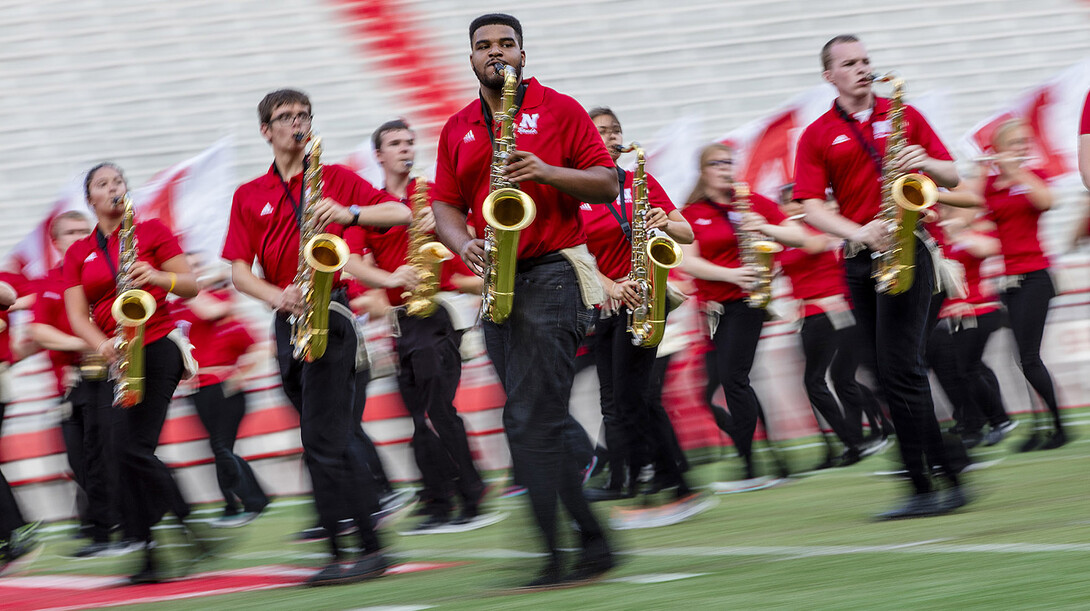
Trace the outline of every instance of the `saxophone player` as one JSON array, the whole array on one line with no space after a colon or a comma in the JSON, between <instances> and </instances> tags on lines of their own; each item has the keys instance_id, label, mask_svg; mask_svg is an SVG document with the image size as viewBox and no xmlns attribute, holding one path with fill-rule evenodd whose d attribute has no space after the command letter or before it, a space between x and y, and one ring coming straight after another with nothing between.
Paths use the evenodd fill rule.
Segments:
<instances>
[{"instance_id":1,"label":"saxophone player","mask_svg":"<svg viewBox=\"0 0 1090 611\"><path fill-rule=\"evenodd\" d=\"M189 511L169 470L154 454L172 395L186 368L184 351L171 335L176 325L165 304L168 293L187 298L197 295L198 285L175 236L158 219L133 223L134 241L125 240L136 252L136 260L127 271L122 262L132 254L121 251L122 222L126 207L118 204L127 198L127 185L119 166L105 162L90 169L85 180L85 196L98 222L92 234L69 246L63 263L65 307L73 333L111 364L127 357L115 345L116 322L111 311L119 284L127 273L129 284L147 291L155 301L155 310L144 325L144 390L142 400L129 408L104 408L110 421L105 424L117 434L107 453L120 462L119 477L122 484L122 521L127 535L145 544L142 568L130 578L133 583L148 583L162 580L152 540L152 528L169 510L185 521ZM105 401L109 405L113 392L107 393Z\"/></svg>"},{"instance_id":2,"label":"saxophone player","mask_svg":"<svg viewBox=\"0 0 1090 611\"><path fill-rule=\"evenodd\" d=\"M890 412L913 493L902 504L876 517L883 519L922 517L952 511L968 501L945 452L931 397L923 354L931 296L935 288L934 267L930 253L921 240L915 240L915 282L901 294L877 294L872 272L872 254L886 251L893 246L888 227L879 216L883 170L923 171L940 187L954 188L959 178L948 151L920 113L910 106L904 106L905 135L908 145L890 162L891 168L883 168L883 152L891 131L891 103L873 93L870 61L863 43L853 35L840 35L827 42L821 54L824 79L835 86L839 95L832 108L812 123L801 136L796 153L794 198L804 203L807 222L818 229L850 241L845 257L846 276L862 341L862 362L875 372L880 385L886 390ZM944 495L934 492L926 467L928 462L942 466L951 487ZM840 205L839 214L824 207L828 188Z\"/></svg>"},{"instance_id":3,"label":"saxophone player","mask_svg":"<svg viewBox=\"0 0 1090 611\"><path fill-rule=\"evenodd\" d=\"M608 296L595 327L595 360L598 373L603 424L610 467L610 478L604 487L586 489L586 495L592 502L635 496L639 471L646 464L654 463L660 488L675 488L679 499L692 494L670 452L672 434L668 431L651 428L653 399L649 396L652 369L656 358L656 347L635 346L628 331L623 306L639 307L637 283L629 278L632 266L634 207L633 173L615 166L620 195L616 201L600 205L583 204L581 210L588 237L587 245L597 262L600 278ZM649 204L645 225L647 230L663 230L678 243L692 243L693 230L651 174L645 174ZM610 108L593 108L589 113L615 165L622 152L623 134L619 120Z\"/></svg>"},{"instance_id":4,"label":"saxophone player","mask_svg":"<svg viewBox=\"0 0 1090 611\"><path fill-rule=\"evenodd\" d=\"M576 351L594 316L593 306L605 298L589 253L579 207L581 202L598 203L615 200L619 191L612 161L585 110L574 100L521 75L525 61L521 23L511 15L491 14L476 18L469 27L471 67L480 84L480 96L448 120L441 133L433 207L440 239L476 273L485 275L485 242L469 233L465 224L469 213L479 237L486 227L480 211L490 188L490 158L497 171L536 201L537 219L523 231L518 245L514 299L505 323L483 322L488 352L507 395L503 418L517 482L526 487L548 557L542 572L525 587L542 589L594 579L613 567L613 557L604 532L583 495L579 465L565 439ZM556 516L558 496L579 528L583 551L573 571L563 574ZM513 127L503 115L504 68L513 69L518 83L514 97ZM496 162L492 142L510 126L517 141L517 152Z\"/></svg>"},{"instance_id":5,"label":"saxophone player","mask_svg":"<svg viewBox=\"0 0 1090 611\"><path fill-rule=\"evenodd\" d=\"M321 231L340 236L346 227L362 224L385 226L409 223L408 209L391 197L374 189L350 169L336 165L319 166L323 176L322 199L305 211L306 137L311 128L312 110L309 98L302 92L286 89L268 93L257 106L261 133L272 148L274 159L267 173L239 187L235 192L222 256L232 263L232 280L237 289L266 303L276 311L274 327L279 368L284 392L300 414L300 432L320 523L328 534L333 560L307 582L311 585L348 583L382 575L387 565L370 517L378 504L371 476L360 457L364 455L360 440L351 433L357 344L357 337L341 279L335 274L329 295L327 343L324 356L310 360L294 358L292 314L302 315L305 305L304 289L296 281L304 218L310 215ZM362 554L353 564L341 565L346 550L338 541L338 522L342 519L355 520ZM264 277L257 276L251 268L255 260L260 264ZM351 260L345 266L346 272L357 273Z\"/></svg>"},{"instance_id":6,"label":"saxophone player","mask_svg":"<svg viewBox=\"0 0 1090 611\"><path fill-rule=\"evenodd\" d=\"M412 449L423 485L420 495L426 518L413 529L414 533L467 531L483 523L477 519L485 486L474 464L463 423L453 404L461 375L460 343L464 325L456 327L447 308L433 302L430 315L417 316L409 305L411 293L423 280L412 260L421 254L410 252L410 237L413 233L426 234L434 232L434 220L427 194L429 186L423 177L410 178L415 152L415 134L403 120L394 120L383 124L373 133L373 145L384 174L384 192L408 208L415 208L412 232L401 226L386 228L351 228L346 235L352 258L361 258L366 272L359 279L370 286L384 288L399 332L394 339L399 358L398 385L403 401L413 420ZM460 286L479 294L481 281L457 259L441 263L440 274L430 280L442 291L456 292ZM461 499L460 514L452 517L455 494Z\"/></svg>"}]
</instances>

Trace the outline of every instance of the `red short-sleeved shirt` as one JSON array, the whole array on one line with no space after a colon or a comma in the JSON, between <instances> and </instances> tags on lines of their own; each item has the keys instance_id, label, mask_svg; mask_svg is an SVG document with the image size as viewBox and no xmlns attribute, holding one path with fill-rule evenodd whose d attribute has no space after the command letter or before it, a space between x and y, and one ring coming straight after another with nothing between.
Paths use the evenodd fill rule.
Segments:
<instances>
[{"instance_id":1,"label":"red short-sleeved shirt","mask_svg":"<svg viewBox=\"0 0 1090 611\"><path fill-rule=\"evenodd\" d=\"M983 283L980 270L982 259L976 257L960 244L944 245L943 250L946 257L961 263L965 271L965 279L968 295L963 299L950 298L945 301L939 314L940 318L950 317L953 313L954 306L961 304L973 304L975 316L998 310L997 297L991 289Z\"/></svg>"},{"instance_id":2,"label":"red short-sleeved shirt","mask_svg":"<svg viewBox=\"0 0 1090 611\"><path fill-rule=\"evenodd\" d=\"M587 235L587 247L596 258L600 272L610 278L615 279L627 276L631 270L631 243L626 237L614 213L610 211L610 206L619 213L623 205L623 214L631 225L633 216L633 172L625 172L624 188L618 200L624 202L619 206L617 201L609 205L581 204L581 212ZM661 208L668 214L676 209L666 193L658 182L650 174L646 174L649 204L654 207Z\"/></svg>"},{"instance_id":3,"label":"red short-sleeved shirt","mask_svg":"<svg viewBox=\"0 0 1090 611\"><path fill-rule=\"evenodd\" d=\"M722 206L705 199L688 205L681 211L692 227L701 257L721 267L737 268L742 266L738 251L738 245L732 222L740 222L740 215L736 212L733 204ZM700 301L736 301L744 298L745 294L739 286L731 283L705 280L697 278L694 281ZM766 218L769 223L780 225L787 219L775 203L757 194L750 194L751 210Z\"/></svg>"},{"instance_id":4,"label":"red short-sleeved shirt","mask_svg":"<svg viewBox=\"0 0 1090 611\"><path fill-rule=\"evenodd\" d=\"M115 277L98 244L96 231L89 236L76 242L68 249L63 263L65 288L81 286L91 307L92 319L101 331L111 337L117 329L111 310L113 302L117 295ZM164 262L183 253L175 236L157 218L135 223L138 260L146 261L157 269L161 269ZM168 310L166 303L167 292L161 288L149 285L140 288L150 293L156 302L156 311L145 325L145 343L149 344L164 337L175 328L174 320ZM119 228L108 237L107 248L111 259L116 266L119 249Z\"/></svg>"},{"instance_id":5,"label":"red short-sleeved shirt","mask_svg":"<svg viewBox=\"0 0 1090 611\"><path fill-rule=\"evenodd\" d=\"M187 306L180 302L173 302L176 318L190 323L188 334L194 349L193 354L201 369L197 382L198 388L223 382L230 375L239 358L248 351L255 341L252 335L244 324L230 316L215 320L205 320L200 318ZM231 300L231 295L226 291L210 291L208 295L220 300ZM208 368L223 368L213 371L204 371Z\"/></svg>"},{"instance_id":6,"label":"red short-sleeved shirt","mask_svg":"<svg viewBox=\"0 0 1090 611\"><path fill-rule=\"evenodd\" d=\"M1086 135L1090 134L1090 92L1088 92L1086 100L1084 104L1080 126L1080 135Z\"/></svg>"},{"instance_id":7,"label":"red short-sleeved shirt","mask_svg":"<svg viewBox=\"0 0 1090 611\"><path fill-rule=\"evenodd\" d=\"M229 261L239 260L251 263L256 259L263 269L265 280L281 288L289 286L297 274L299 249L299 231L294 207L300 196L303 174L299 174L288 180L286 189L273 164L266 174L239 187L234 194L228 230L222 256ZM323 195L343 205L373 205L392 199L347 168L340 165L323 165ZM344 227L332 223L324 231L338 236L343 235ZM334 284L340 286L339 278Z\"/></svg>"},{"instance_id":8,"label":"red short-sleeved shirt","mask_svg":"<svg viewBox=\"0 0 1090 611\"><path fill-rule=\"evenodd\" d=\"M13 359L10 343L10 329L9 312L6 307L0 311L0 345L0 363L11 363ZM4 271L0 271L0 281L8 283L16 292L17 296L25 295L33 289L33 283L20 274Z\"/></svg>"},{"instance_id":9,"label":"red short-sleeved shirt","mask_svg":"<svg viewBox=\"0 0 1090 611\"><path fill-rule=\"evenodd\" d=\"M586 111L574 99L539 84L536 79L528 79L522 107L515 118L516 149L532 152L547 164L581 170L596 166L614 167L600 136ZM478 235L483 236L486 223L480 213L482 204L488 193L492 146L480 101L475 100L449 119L442 130L438 151L438 163L433 198L466 212ZM520 187L537 205L536 219L520 236L518 258L525 259L585 243L586 239L578 200L552 187L525 181Z\"/></svg>"},{"instance_id":10,"label":"red short-sleeved shirt","mask_svg":"<svg viewBox=\"0 0 1090 611\"><path fill-rule=\"evenodd\" d=\"M997 227L997 236L1000 241L1005 267L1005 273L1009 275L1018 275L1047 268L1050 264L1041 247L1038 235L1039 218L1043 212L1034 206L1027 196L1028 189L1023 185L1014 185L1002 190L994 188L997 176L989 176L986 181L984 193L986 206ZM1030 170L1044 181L1046 174L1037 169Z\"/></svg>"},{"instance_id":11,"label":"red short-sleeved shirt","mask_svg":"<svg viewBox=\"0 0 1090 611\"><path fill-rule=\"evenodd\" d=\"M815 254L811 254L799 248L786 247L776 257L791 283L793 296L800 301L814 300L835 296L848 296L848 290L842 264L833 251L825 251ZM803 317L820 313L824 310L818 304L805 304L802 313ZM806 227L807 231L818 235L816 230Z\"/></svg>"},{"instance_id":12,"label":"red short-sleeved shirt","mask_svg":"<svg viewBox=\"0 0 1090 611\"><path fill-rule=\"evenodd\" d=\"M408 245L408 226L401 225L387 228L359 227L350 227L344 235L351 253L365 254L369 251L374 257L377 267L385 271L392 272L407 263ZM451 279L454 273L470 273L459 260L456 256L442 265L440 279L440 290L447 291L457 290ZM402 294L405 289L399 287L386 290L389 303L396 307L403 303ZM397 200L396 196L383 190L388 198L410 207L407 199ZM416 178L408 183L407 192L413 193L416 183ZM429 183L428 194L430 206L432 187Z\"/></svg>"},{"instance_id":13,"label":"red short-sleeved shirt","mask_svg":"<svg viewBox=\"0 0 1090 611\"><path fill-rule=\"evenodd\" d=\"M864 224L874 219L880 207L881 199L880 184L881 178L873 158L858 140L849 124L840 116L835 105L808 126L800 138L796 152L794 198L798 200L826 198L826 189L831 187L835 198L839 204L842 215L859 224ZM907 142L922 146L933 159L950 160L951 156L941 141L921 114L909 104L904 106L904 117ZM862 123L851 119L865 138L870 141L878 154L883 155L890 128L889 113L890 101L883 98L876 98L875 106L869 119Z\"/></svg>"},{"instance_id":14,"label":"red short-sleeved shirt","mask_svg":"<svg viewBox=\"0 0 1090 611\"><path fill-rule=\"evenodd\" d=\"M63 294L65 289L65 285L63 277L63 266L59 266L50 270L40 282L39 289L32 311L34 323L45 324L69 335L74 335L66 312ZM48 353L51 364L51 368L56 380L56 387L59 393L64 394L64 371L66 367L77 365L80 359L80 352L49 350Z\"/></svg>"}]
</instances>

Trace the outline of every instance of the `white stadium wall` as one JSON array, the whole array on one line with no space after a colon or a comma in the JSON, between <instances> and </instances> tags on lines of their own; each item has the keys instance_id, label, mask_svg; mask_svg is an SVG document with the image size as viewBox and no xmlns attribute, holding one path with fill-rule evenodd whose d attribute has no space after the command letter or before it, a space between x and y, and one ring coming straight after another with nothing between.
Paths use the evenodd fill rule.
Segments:
<instances>
[{"instance_id":1,"label":"white stadium wall","mask_svg":"<svg viewBox=\"0 0 1090 611\"><path fill-rule=\"evenodd\" d=\"M519 16L525 28L526 73L590 106L610 105L624 121L626 135L653 149L684 136L691 141L654 160L656 174L684 176L695 145L723 137L821 83L818 51L828 37L849 32L862 36L878 70L895 69L907 80L910 96L937 92L945 104L930 118L952 148L973 126L1011 104L1018 95L1090 57L1090 1L927 0L911 3L851 0L615 0L530 0L506 5L476 0L374 0L369 2L285 0L42 0L35 2L0 1L0 138L0 253L9 251L44 219L66 186L92 163L111 159L125 168L132 187L230 137L222 169L232 186L266 171L272 157L257 128L256 104L266 92L286 86L309 92L329 162L348 160L382 121L402 115L418 128L418 154L423 165L433 165L436 136L445 116L475 97L476 84L468 67L468 22L478 14L503 10ZM1054 301L1043 354L1058 382L1063 405L1090 405L1089 254L1067 251L1075 223L1085 217L1082 186L1068 176L1057 183L1061 205L1045 216L1046 237L1065 294ZM786 436L813 426L801 386L801 357L789 322L769 326L754 373L759 392ZM48 519L69 516L73 506L63 453L2 456L4 472L31 513ZM42 355L15 365L4 436L32 435L55 426L57 414ZM239 454L256 457L257 474L279 493L303 492L310 487L299 459L297 431L271 425L239 440ZM218 496L206 443L180 434L175 443L163 445L160 456L176 466L185 487L196 501ZM412 478L409 422L405 418L367 422L398 479ZM476 455L489 467L502 467L508 460L495 408L466 413ZM1009 407L1025 410L1029 400L1004 330L985 356L1000 376ZM252 411L285 409L272 362L248 382ZM583 372L572 400L582 422L596 431L596 389L591 372ZM494 386L486 367L468 364L469 390ZM389 379L373 382L370 395L381 398L396 393ZM194 419L188 400L178 400L170 419ZM268 315L250 303L246 310L266 330ZM671 191L680 198L687 186L678 178ZM202 202L225 211L230 199Z\"/></svg>"}]
</instances>

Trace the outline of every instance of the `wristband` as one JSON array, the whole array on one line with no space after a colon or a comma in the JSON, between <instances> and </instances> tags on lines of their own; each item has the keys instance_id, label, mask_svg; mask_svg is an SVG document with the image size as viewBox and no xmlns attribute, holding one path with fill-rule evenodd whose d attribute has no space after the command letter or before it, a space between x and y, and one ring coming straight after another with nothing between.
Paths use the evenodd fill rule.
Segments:
<instances>
[{"instance_id":1,"label":"wristband","mask_svg":"<svg viewBox=\"0 0 1090 611\"><path fill-rule=\"evenodd\" d=\"M177 274L172 272L170 273L171 277L171 281L170 286L167 290L168 293L171 293L175 287L176 284Z\"/></svg>"}]
</instances>

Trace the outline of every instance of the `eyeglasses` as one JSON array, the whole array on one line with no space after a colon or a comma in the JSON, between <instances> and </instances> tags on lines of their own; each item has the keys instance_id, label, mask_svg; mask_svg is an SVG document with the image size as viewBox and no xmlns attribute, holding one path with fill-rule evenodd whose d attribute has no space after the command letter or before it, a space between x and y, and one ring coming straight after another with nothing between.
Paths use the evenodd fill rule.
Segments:
<instances>
[{"instance_id":1,"label":"eyeglasses","mask_svg":"<svg viewBox=\"0 0 1090 611\"><path fill-rule=\"evenodd\" d=\"M270 123L282 123L290 125L298 121L302 124L309 124L312 119L312 115L307 112L300 112L295 114L289 113L279 115L270 119Z\"/></svg>"},{"instance_id":2,"label":"eyeglasses","mask_svg":"<svg viewBox=\"0 0 1090 611\"><path fill-rule=\"evenodd\" d=\"M733 160L711 160L705 163L706 167L729 167L733 165Z\"/></svg>"}]
</instances>

